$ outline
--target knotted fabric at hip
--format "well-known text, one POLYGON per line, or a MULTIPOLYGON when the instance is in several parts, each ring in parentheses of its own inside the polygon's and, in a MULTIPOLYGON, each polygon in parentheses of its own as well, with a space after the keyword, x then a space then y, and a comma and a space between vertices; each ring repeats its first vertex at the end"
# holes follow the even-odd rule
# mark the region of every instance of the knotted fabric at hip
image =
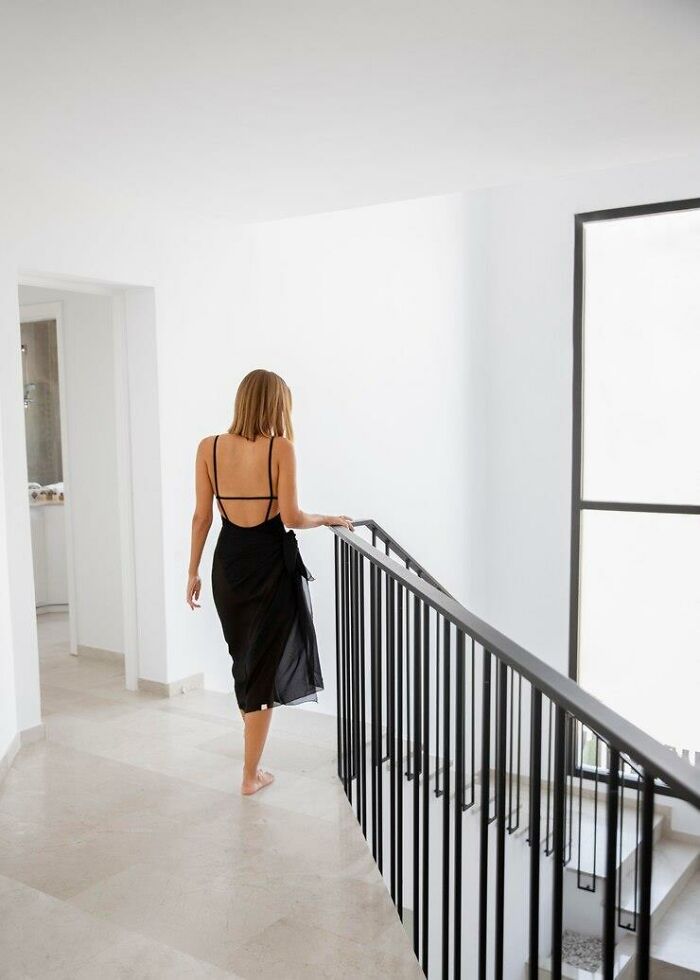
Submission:
POLYGON ((288 530, 285 534, 282 542, 284 562, 288 572, 292 575, 297 572, 309 581, 313 581, 314 578, 306 567, 301 557, 296 536, 293 530, 288 530))

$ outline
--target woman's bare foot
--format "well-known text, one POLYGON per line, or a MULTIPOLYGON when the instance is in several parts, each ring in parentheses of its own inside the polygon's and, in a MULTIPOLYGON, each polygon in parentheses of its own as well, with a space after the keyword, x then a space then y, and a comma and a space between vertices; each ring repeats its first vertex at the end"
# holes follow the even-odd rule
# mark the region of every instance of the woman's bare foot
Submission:
POLYGON ((273 782, 274 778, 273 774, 258 768, 255 776, 251 778, 244 775, 241 786, 241 793, 244 795, 251 795, 273 782))

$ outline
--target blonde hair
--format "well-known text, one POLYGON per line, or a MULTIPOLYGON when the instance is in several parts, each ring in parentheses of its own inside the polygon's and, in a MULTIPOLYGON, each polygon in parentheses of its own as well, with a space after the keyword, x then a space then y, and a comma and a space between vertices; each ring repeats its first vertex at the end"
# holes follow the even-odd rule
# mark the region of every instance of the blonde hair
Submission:
POLYGON ((241 382, 236 393, 233 422, 227 431, 253 441, 258 435, 267 436, 280 435, 293 441, 293 429, 291 419, 292 398, 290 389, 282 378, 273 372, 261 369, 257 369, 248 373, 241 382))

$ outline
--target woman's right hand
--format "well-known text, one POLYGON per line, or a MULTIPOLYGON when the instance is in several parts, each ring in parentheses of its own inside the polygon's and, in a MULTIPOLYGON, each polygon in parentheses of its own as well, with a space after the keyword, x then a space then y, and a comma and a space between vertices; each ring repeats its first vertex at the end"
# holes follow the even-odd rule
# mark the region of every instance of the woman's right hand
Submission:
POLYGON ((336 516, 326 516, 324 523, 327 527, 336 526, 342 526, 351 531, 354 530, 351 518, 345 515, 340 515, 336 516))

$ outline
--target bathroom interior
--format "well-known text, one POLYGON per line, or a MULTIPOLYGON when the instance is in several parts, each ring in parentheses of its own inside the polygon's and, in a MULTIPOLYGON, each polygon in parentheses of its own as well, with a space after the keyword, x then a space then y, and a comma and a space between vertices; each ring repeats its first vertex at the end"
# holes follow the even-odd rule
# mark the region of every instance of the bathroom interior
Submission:
POLYGON ((28 483, 36 605, 37 614, 53 611, 68 612, 68 584, 66 558, 65 501, 61 429, 61 416, 57 335, 57 321, 53 319, 22 321, 21 326, 21 342, 28 483))

